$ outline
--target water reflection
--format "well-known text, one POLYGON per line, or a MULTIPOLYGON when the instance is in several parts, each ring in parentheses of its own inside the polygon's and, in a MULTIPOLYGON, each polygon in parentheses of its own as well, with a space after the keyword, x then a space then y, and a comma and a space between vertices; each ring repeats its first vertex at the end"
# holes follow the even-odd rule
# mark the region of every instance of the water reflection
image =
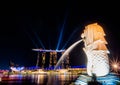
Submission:
POLYGON ((0 85, 7 85, 5 84, 9 85, 7 84, 11 85, 9 84, 14 85, 19 85, 17 84, 21 85, 25 84, 30 85, 68 85, 78 77, 78 75, 76 74, 71 73, 73 72, 63 72, 65 73, 55 72, 54 71, 52 72, 40 73, 28 75, 18 75, 20 74, 16 75, 7 75, 3 77, 2 78, 2 82, 1 80, 0 85))
POLYGON ((48 72, 50 73, 42 74, 32 75, 32 79, 33 81, 31 82, 34 82, 38 85, 67 85, 71 83, 71 82, 75 80, 76 77, 77 79, 78 75, 74 74, 73 76, 73 74, 69 72, 67 73, 63 73, 61 74, 57 72, 48 72))
POLYGON ((46 85, 47 81, 47 74, 34 74, 36 75, 32 75, 32 82, 34 82, 39 85, 44 85, 42 84, 46 85))

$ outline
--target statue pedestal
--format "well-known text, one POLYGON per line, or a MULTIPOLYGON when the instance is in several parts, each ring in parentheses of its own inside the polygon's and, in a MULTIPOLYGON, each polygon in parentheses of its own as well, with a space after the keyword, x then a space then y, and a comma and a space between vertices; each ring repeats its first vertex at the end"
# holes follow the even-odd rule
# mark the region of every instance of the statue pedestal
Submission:
POLYGON ((120 76, 117 75, 113 73, 111 73, 107 75, 102 77, 96 77, 96 81, 92 81, 92 77, 91 77, 86 74, 81 74, 74 83, 75 85, 92 85, 93 82, 94 83, 101 83, 97 85, 117 85, 119 83, 120 85, 120 76), (91 84, 90 84, 90 83, 91 83, 91 84))

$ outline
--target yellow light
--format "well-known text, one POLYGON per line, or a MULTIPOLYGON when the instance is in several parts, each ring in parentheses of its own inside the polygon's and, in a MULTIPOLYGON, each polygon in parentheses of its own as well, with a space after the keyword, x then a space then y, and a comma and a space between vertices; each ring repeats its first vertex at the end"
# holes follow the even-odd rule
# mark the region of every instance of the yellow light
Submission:
POLYGON ((118 65, 117 64, 113 64, 113 68, 117 69, 118 67, 118 65))
POLYGON ((120 71, 120 63, 117 56, 116 59, 114 56, 114 58, 110 60, 111 71, 113 71, 117 73, 120 71))

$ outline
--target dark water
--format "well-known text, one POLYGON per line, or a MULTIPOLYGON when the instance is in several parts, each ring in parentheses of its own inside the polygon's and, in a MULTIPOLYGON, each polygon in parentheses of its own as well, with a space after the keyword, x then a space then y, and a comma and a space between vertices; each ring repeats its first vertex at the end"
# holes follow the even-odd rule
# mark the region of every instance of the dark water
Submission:
POLYGON ((0 82, 0 85, 68 85, 72 83, 74 81, 75 81, 78 76, 77 74, 67 73, 61 73, 63 74, 57 73, 52 72, 50 73, 37 74, 31 75, 26 75, 28 76, 24 75, 13 75, 12 78, 16 78, 16 80, 4 80, 0 82))

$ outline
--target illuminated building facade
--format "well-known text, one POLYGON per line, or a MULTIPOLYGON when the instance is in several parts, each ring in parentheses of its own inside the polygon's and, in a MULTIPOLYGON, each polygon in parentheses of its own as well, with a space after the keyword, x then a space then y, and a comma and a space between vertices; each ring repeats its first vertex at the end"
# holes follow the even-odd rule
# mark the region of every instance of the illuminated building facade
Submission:
POLYGON ((52 67, 52 63, 54 67, 55 66, 57 62, 57 56, 58 58, 57 53, 56 51, 54 52, 50 52, 50 56, 49 63, 49 67, 52 67))
MULTIPOLYGON (((55 66, 57 63, 59 59, 65 50, 48 50, 36 49, 32 49, 33 51, 37 51, 38 53, 37 57, 37 61, 36 66, 39 66, 40 61, 39 63, 40 59, 40 55, 41 57, 41 66, 43 70, 45 67, 46 62, 47 64, 46 59, 49 59, 49 63, 48 67, 50 68, 55 67, 55 66), (58 56, 58 53, 60 53, 62 54, 58 56), (49 53, 49 55, 48 56, 45 54, 49 53), (47 58, 48 57, 50 58, 47 58)), ((68 68, 69 66, 69 56, 67 56, 65 60, 63 60, 61 67, 62 68, 68 68)))
POLYGON ((109 52, 106 46, 107 42, 105 39, 105 34, 102 27, 96 23, 92 23, 94 24, 87 25, 84 30, 84 31, 81 35, 82 38, 84 43, 84 47, 83 49, 87 56, 88 61, 87 64, 87 72, 89 76, 92 76, 92 74, 96 74, 96 76, 104 76, 108 74, 109 72, 109 63, 108 54, 109 52))
MULTIPOLYGON (((64 57, 61 61, 61 68, 67 68, 65 69, 69 68, 70 64, 69 66, 70 62, 69 64, 69 54, 67 54, 64 60, 64 57)), ((62 56, 64 53, 65 52, 62 52, 62 56)))
POLYGON ((44 68, 45 64, 46 52, 42 52, 42 68, 44 68))

